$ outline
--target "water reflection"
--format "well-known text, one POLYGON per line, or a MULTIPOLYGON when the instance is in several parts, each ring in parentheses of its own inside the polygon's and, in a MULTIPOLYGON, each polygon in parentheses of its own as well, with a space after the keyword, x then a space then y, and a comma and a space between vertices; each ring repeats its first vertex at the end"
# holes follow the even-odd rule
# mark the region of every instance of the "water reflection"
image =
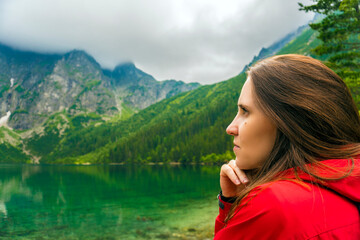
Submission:
POLYGON ((151 166, 147 165, 115 166, 108 165, 90 166, 68 166, 0 165, 0 237, 12 239, 26 236, 54 238, 72 238, 76 239, 80 236, 91 239, 100 236, 125 236, 136 239, 156 237, 160 232, 171 228, 169 222, 181 227, 181 221, 178 217, 187 218, 189 207, 199 206, 199 201, 216 196, 218 181, 218 167, 182 166, 151 166))

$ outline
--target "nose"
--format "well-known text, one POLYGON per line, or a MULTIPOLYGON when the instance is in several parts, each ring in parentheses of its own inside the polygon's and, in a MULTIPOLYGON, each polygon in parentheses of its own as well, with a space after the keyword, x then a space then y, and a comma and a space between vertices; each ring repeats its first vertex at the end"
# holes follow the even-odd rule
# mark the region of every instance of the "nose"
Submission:
POLYGON ((238 126, 236 122, 236 116, 235 118, 230 124, 227 128, 226 130, 227 134, 232 135, 234 136, 238 134, 238 126))

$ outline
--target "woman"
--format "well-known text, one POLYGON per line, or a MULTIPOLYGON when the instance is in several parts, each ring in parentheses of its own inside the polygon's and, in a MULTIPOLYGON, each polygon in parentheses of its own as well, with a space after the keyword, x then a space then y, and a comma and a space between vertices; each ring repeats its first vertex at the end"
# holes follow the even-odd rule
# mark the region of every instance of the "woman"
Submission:
POLYGON ((359 113, 348 89, 341 78, 319 61, 309 57, 291 54, 271 57, 258 63, 248 71, 248 77, 242 89, 238 102, 238 113, 226 131, 234 137, 234 152, 237 158, 222 166, 220 174, 221 191, 219 197, 220 213, 216 220, 215 229, 215 239, 360 239, 360 219, 359 215, 360 191, 360 124, 359 113))

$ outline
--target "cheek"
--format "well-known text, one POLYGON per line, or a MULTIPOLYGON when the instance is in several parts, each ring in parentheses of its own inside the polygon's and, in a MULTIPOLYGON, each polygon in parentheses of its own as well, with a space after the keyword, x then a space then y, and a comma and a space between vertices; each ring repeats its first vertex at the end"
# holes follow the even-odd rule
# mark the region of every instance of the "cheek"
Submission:
POLYGON ((270 153, 272 150, 275 142, 276 136, 276 128, 269 127, 263 126, 263 127, 258 129, 254 135, 253 142, 257 157, 258 162, 260 162, 264 161, 269 157, 270 153))
POLYGON ((261 134, 261 129, 258 128, 256 122, 249 121, 249 123, 246 121, 241 124, 239 128, 239 134, 240 146, 245 147, 250 147, 252 148, 256 146, 256 143, 259 143, 259 140, 261 140, 263 134, 261 134))
POLYGON ((246 159, 256 165, 261 162, 265 160, 269 155, 273 147, 276 137, 276 128, 270 124, 267 124, 255 122, 252 122, 244 122, 239 128, 239 142, 241 149, 242 153, 246 159))

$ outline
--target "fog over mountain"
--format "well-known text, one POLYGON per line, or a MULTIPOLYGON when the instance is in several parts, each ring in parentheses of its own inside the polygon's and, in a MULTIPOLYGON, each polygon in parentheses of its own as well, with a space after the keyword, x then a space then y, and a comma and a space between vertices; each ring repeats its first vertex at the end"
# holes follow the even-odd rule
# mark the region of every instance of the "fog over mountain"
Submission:
POLYGON ((27 129, 35 127, 48 119, 51 115, 59 112, 73 116, 90 113, 103 116, 107 119, 111 116, 118 115, 125 116, 151 105, 161 100, 198 87, 199 83, 185 83, 181 81, 169 80, 159 82, 150 75, 137 68, 134 64, 130 62, 117 65, 114 70, 102 69, 98 62, 84 51, 74 50, 62 55, 58 54, 42 54, 15 50, 4 45, 0 44, 0 126, 7 125, 15 129, 27 129))
MULTIPOLYGON (((259 51, 262 47, 266 47, 283 37, 288 33, 307 23, 314 15, 298 11, 297 0, 271 0, 267 1, 255 0, 227 0, 221 1, 199 0, 195 1, 187 0, 176 1, 158 0, 149 1, 145 0, 132 1, 128 0, 89 0, 85 1, 77 0, 1 0, 0 5, 0 42, 24 50, 30 50, 44 52, 64 53, 74 49, 84 50, 96 58, 103 68, 114 68, 117 64, 128 61, 136 63, 139 68, 147 72, 151 72, 156 79, 178 79, 187 82, 199 82, 203 84, 216 82, 224 80, 237 74, 259 51)), ((310 0, 306 0, 302 3, 309 4, 310 0)))

